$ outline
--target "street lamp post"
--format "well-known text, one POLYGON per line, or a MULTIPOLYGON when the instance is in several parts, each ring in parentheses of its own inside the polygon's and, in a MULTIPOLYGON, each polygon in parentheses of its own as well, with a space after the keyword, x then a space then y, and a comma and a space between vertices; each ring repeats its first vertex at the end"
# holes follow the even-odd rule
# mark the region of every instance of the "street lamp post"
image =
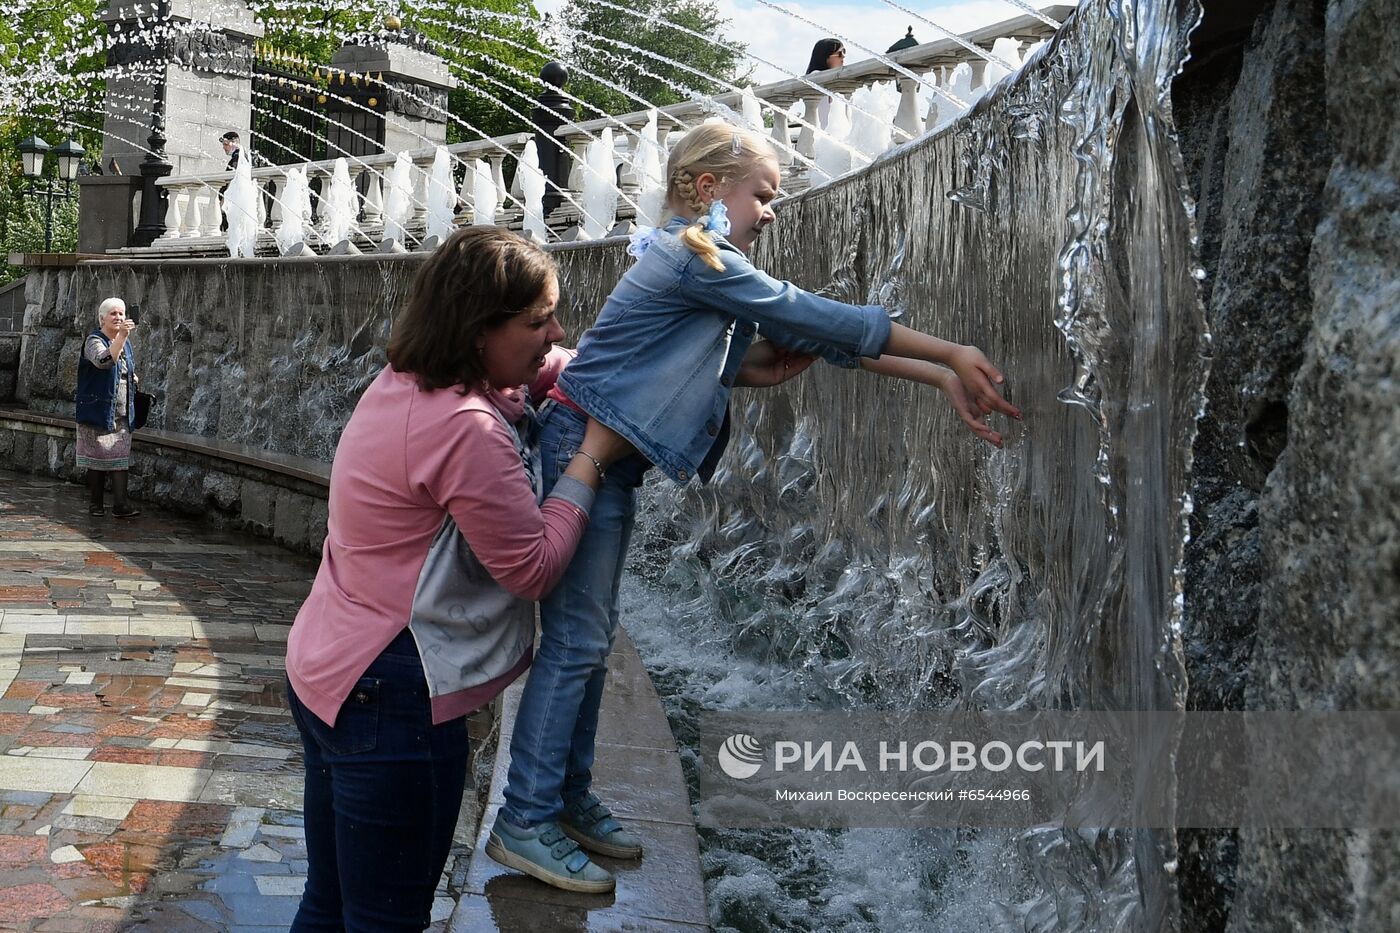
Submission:
POLYGON ((84 148, 70 137, 56 147, 51 148, 47 143, 36 135, 31 135, 19 144, 23 165, 23 174, 28 180, 28 191, 33 194, 42 194, 45 199, 45 252, 52 252, 52 216, 54 199, 69 200, 72 196, 72 183, 77 174, 82 159, 86 154, 84 148), (44 157, 51 152, 54 156, 57 166, 57 177, 63 181, 63 188, 59 188, 54 181, 44 177, 44 157), (45 180, 42 187, 38 184, 41 178, 45 180))

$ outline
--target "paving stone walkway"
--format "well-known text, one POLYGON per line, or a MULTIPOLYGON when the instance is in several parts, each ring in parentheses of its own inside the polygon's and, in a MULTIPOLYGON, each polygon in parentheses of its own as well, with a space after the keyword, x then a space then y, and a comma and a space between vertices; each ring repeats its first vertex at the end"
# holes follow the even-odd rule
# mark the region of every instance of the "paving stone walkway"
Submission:
MULTIPOLYGON (((0 470, 0 931, 286 931, 295 913, 307 872, 301 813, 302 761, 299 737, 285 702, 285 643, 291 623, 315 575, 316 563, 271 544, 150 509, 132 521, 88 516, 83 488, 0 470)), ((630 640, 620 633, 600 721, 597 789, 644 838, 649 854, 639 862, 602 861, 620 875, 617 895, 585 896, 555 891, 497 865, 481 852, 474 801, 468 799, 434 904, 432 930, 462 933, 556 929, 696 930, 706 928, 698 845, 675 745, 650 679, 630 640)), ((500 806, 506 761, 497 760, 487 798, 485 828, 500 806)), ((508 735, 518 683, 507 696, 502 728, 508 735)))
MULTIPOLYGON (((315 562, 267 544, 150 510, 133 521, 89 517, 81 488, 38 478, 0 472, 0 929, 95 932, 104 930, 219 931, 286 930, 300 898, 306 866, 301 815, 302 767, 298 734, 285 705, 284 664, 286 633, 315 572, 315 562)), ((445 922, 452 909, 445 876, 434 919, 445 922)))

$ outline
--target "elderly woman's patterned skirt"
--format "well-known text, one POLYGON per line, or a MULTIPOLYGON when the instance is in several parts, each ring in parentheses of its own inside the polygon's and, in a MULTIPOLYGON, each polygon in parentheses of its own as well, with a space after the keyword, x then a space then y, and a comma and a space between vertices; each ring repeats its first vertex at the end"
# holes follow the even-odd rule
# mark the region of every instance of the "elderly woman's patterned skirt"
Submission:
POLYGON ((111 432, 86 424, 77 424, 76 465, 80 468, 102 471, 116 471, 129 469, 130 463, 131 435, 126 417, 119 414, 115 421, 115 429, 111 432))

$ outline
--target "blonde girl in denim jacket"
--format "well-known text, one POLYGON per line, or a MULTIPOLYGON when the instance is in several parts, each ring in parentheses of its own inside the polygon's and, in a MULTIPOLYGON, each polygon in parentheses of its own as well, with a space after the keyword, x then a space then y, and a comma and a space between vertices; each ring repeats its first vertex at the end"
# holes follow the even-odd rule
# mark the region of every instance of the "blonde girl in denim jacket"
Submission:
POLYGON ((982 419, 995 411, 1019 419, 1020 411, 1000 396, 1001 374, 976 347, 955 344, 891 322, 883 307, 849 305, 814 295, 756 270, 745 255, 774 216, 771 204, 781 183, 777 159, 763 136, 722 123, 706 123, 690 131, 674 149, 668 161, 668 206, 674 215, 663 227, 634 236, 630 251, 638 258, 613 291, 557 383, 541 416, 540 448, 546 489, 579 450, 589 415, 628 439, 638 452, 608 467, 592 509, 592 519, 559 585, 541 602, 541 641, 517 714, 505 800, 485 849, 492 858, 563 889, 599 893, 614 889, 614 878, 586 853, 625 858, 641 855, 641 839, 623 827, 590 789, 598 713, 618 612, 618 591, 642 475, 653 465, 677 482, 709 478, 729 439, 728 398, 734 385, 771 386, 797 374, 819 356, 840 365, 925 383, 944 392, 970 431, 998 447, 1002 436, 982 419))

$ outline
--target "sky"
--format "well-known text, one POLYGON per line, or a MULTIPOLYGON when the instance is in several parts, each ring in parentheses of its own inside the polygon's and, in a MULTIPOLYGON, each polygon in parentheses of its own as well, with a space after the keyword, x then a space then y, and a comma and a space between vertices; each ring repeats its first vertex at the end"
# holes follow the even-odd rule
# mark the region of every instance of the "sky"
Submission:
MULTIPOLYGON (((798 74, 804 71, 814 42, 829 35, 846 42, 848 64, 872 57, 871 49, 882 54, 890 45, 903 38, 909 25, 914 27, 914 37, 922 44, 945 36, 927 20, 958 33, 1024 15, 1023 10, 1006 0, 962 0, 958 2, 929 2, 925 0, 851 0, 847 2, 783 2, 779 0, 717 0, 721 14, 730 20, 729 37, 747 43, 751 55, 798 74)), ((754 80, 761 84, 789 77, 775 68, 755 62, 754 80)), ((563 4, 563 0, 534 0, 540 12, 556 12, 563 4)), ((1030 0, 1025 4, 1040 8, 1051 4, 1049 0, 1030 0)), ((1076 0, 1059 0, 1070 5, 1076 0)))

